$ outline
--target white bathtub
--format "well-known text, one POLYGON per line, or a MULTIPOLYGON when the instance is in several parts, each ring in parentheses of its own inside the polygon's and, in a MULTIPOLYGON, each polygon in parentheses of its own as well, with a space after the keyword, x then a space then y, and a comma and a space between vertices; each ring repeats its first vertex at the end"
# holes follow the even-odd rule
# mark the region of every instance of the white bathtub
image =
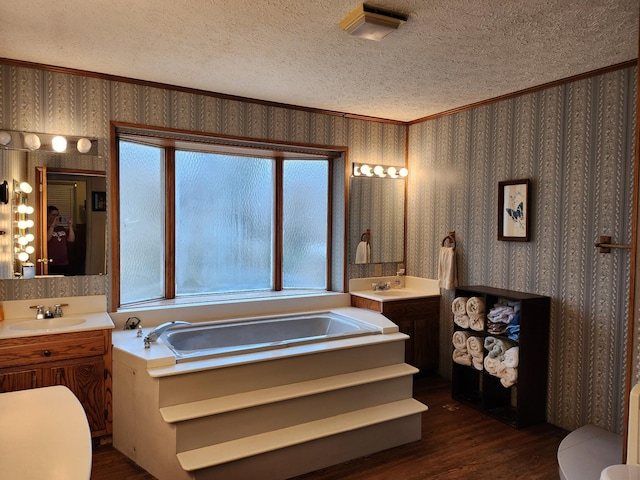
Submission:
POLYGON ((160 338, 175 353, 177 362, 274 349, 343 338, 383 333, 381 328, 361 321, 331 312, 322 312, 305 315, 282 316, 252 321, 205 323, 171 328, 163 333, 160 338))

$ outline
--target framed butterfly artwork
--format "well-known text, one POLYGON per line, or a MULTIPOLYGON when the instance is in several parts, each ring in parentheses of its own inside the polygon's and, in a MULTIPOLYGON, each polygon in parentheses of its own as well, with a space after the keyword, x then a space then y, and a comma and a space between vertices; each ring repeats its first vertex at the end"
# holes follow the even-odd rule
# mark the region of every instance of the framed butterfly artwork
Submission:
POLYGON ((530 219, 529 208, 531 196, 530 179, 524 179, 520 180, 515 180, 499 182, 498 197, 498 240, 507 241, 529 241, 530 237, 530 219))

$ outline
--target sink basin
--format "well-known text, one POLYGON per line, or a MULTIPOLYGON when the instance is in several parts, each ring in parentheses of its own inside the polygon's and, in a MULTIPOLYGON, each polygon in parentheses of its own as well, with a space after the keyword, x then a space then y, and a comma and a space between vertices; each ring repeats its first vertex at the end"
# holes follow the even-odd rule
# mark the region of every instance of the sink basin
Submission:
POLYGON ((385 297, 415 297, 420 294, 414 291, 410 291, 399 289, 391 289, 393 290, 377 291, 372 293, 375 295, 385 297))
POLYGON ((86 322, 85 318, 63 317, 54 318, 31 320, 16 323, 9 326, 10 329, 17 330, 23 330, 27 331, 36 330, 50 330, 59 329, 79 325, 86 322))

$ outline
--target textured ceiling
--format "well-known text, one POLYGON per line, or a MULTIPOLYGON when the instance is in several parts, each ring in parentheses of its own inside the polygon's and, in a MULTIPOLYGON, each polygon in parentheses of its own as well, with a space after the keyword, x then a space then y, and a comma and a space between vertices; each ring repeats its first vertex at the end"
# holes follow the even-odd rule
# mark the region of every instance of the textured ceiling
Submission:
POLYGON ((357 0, 125 0, 96 1, 80 0, 0 0, 0 57, 84 70, 294 105, 403 121, 408 121, 637 58, 639 0, 382 0, 369 2, 410 15, 408 22, 380 42, 352 37, 337 27, 341 19, 360 4, 357 0))

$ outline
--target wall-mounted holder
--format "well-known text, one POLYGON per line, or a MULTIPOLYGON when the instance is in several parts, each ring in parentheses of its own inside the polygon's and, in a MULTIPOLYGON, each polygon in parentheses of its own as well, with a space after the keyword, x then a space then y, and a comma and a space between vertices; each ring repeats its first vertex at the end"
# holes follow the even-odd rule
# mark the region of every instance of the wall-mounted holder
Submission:
POLYGON ((621 249, 631 249, 631 245, 627 245, 611 244, 611 236, 600 236, 600 241, 594 245, 599 249, 599 253, 610 253, 612 248, 621 249))
POLYGON ((7 204, 9 200, 9 191, 8 184, 7 180, 4 180, 2 184, 0 184, 0 203, 7 204))

